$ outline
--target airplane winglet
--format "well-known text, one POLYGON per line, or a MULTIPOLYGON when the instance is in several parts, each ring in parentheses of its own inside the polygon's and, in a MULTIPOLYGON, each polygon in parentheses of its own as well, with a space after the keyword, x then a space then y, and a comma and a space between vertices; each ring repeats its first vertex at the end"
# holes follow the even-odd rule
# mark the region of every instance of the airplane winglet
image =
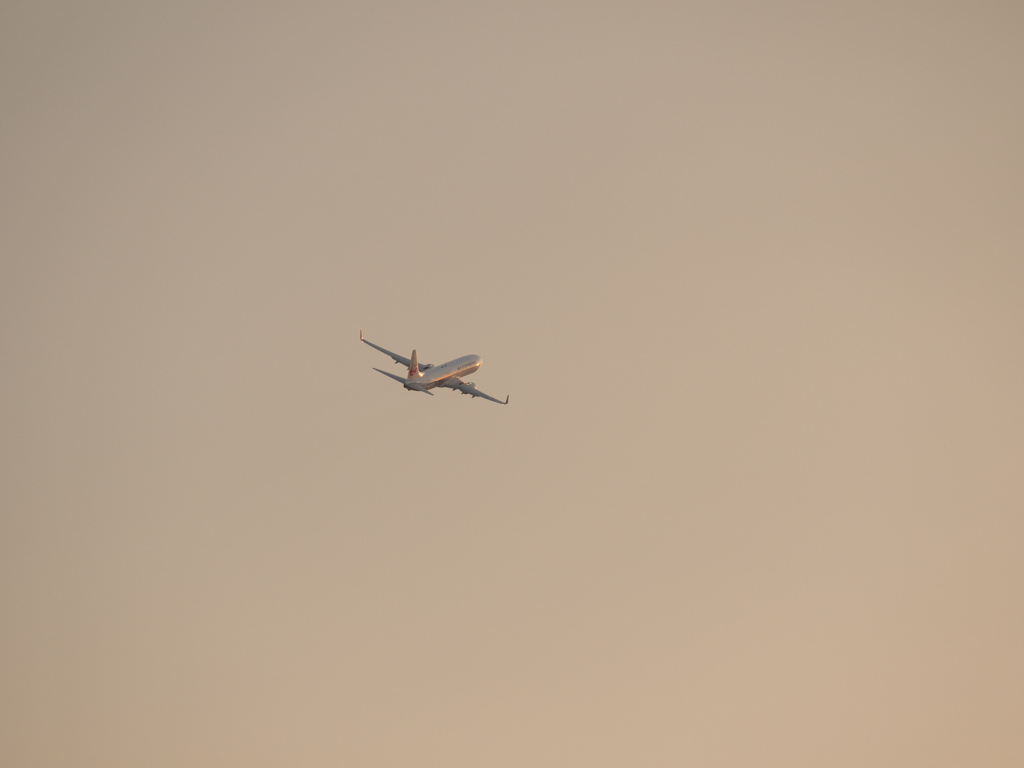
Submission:
POLYGON ((363 332, 361 328, 360 331, 360 340, 363 340, 363 332))
POLYGON ((507 405, 509 401, 509 397, 511 397, 507 395, 506 400, 504 404, 507 405))

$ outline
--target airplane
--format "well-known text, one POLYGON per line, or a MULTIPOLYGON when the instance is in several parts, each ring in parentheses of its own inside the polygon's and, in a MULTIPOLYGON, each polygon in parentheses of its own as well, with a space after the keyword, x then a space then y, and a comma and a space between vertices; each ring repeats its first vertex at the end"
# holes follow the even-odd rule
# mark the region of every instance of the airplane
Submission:
POLYGON ((440 365, 425 364, 419 365, 417 357, 417 352, 414 348, 411 358, 406 358, 383 348, 365 339, 360 328, 360 340, 377 350, 389 356, 397 363, 408 368, 408 374, 406 378, 375 368, 374 370, 399 382, 408 390, 423 392, 433 397, 432 388, 443 387, 476 397, 481 397, 506 406, 509 400, 508 396, 502 401, 479 391, 474 383, 463 381, 461 377, 471 374, 482 366, 482 358, 477 355, 467 355, 440 365))

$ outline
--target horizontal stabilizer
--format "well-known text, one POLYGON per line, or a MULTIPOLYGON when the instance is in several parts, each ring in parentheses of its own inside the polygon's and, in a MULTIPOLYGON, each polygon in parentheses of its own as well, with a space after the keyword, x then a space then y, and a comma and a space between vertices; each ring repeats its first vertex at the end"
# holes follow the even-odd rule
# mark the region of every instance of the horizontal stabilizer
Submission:
POLYGON ((434 397, 434 393, 428 390, 423 386, 399 376, 377 368, 372 369, 402 384, 406 389, 423 392, 434 397))
POLYGON ((435 394, 424 387, 424 386, 414 382, 409 382, 405 382, 405 387, 408 389, 422 392, 432 396, 435 394))
POLYGON ((375 368, 372 369, 376 371, 403 384, 403 386, 406 382, 406 378, 375 368))

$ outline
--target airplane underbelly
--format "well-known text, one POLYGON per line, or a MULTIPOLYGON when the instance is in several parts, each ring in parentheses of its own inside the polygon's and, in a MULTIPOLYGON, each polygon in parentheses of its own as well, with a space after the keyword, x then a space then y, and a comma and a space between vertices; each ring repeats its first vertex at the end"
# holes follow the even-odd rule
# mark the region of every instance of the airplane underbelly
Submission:
POLYGON ((421 384, 427 388, 432 388, 444 385, 445 382, 453 378, 459 378, 473 373, 480 368, 480 364, 476 365, 447 374, 442 374, 437 378, 430 381, 422 381, 421 384))

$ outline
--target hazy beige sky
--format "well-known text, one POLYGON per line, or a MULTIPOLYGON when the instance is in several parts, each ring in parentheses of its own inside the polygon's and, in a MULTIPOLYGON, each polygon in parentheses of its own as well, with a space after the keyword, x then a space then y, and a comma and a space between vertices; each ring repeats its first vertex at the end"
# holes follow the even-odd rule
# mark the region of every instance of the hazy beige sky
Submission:
POLYGON ((1022 766, 1024 757, 1024 6, 1015 2, 699 3, 80 3, 4 2, 0 15, 0 764, 7 766, 808 766, 1022 766), (485 358, 475 383, 511 404, 410 393, 371 370, 389 361, 357 340, 360 327, 376 344, 435 363, 473 352, 485 358))

